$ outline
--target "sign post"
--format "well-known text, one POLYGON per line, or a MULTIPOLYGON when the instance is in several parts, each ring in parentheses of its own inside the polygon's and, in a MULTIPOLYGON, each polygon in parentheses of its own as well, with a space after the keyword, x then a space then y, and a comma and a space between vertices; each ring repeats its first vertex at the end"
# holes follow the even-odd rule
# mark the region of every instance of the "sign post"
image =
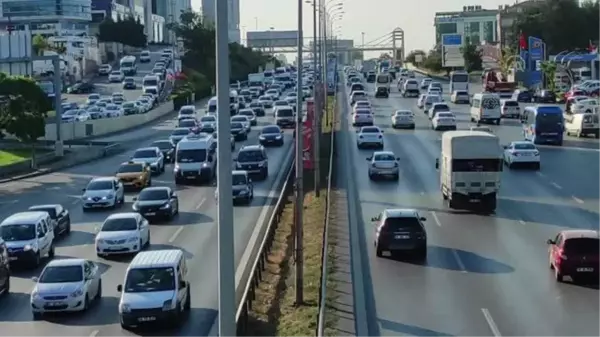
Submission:
POLYGON ((458 67, 463 68, 465 65, 462 49, 464 42, 462 34, 442 34, 442 67, 448 68, 453 67, 458 67))

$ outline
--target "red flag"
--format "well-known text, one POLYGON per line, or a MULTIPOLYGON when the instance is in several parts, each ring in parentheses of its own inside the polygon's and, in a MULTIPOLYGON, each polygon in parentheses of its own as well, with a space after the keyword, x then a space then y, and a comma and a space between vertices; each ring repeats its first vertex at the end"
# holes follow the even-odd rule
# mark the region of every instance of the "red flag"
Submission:
POLYGON ((596 46, 593 44, 591 40, 589 40, 588 49, 589 52, 592 53, 596 50, 596 46))
POLYGON ((527 49, 527 44, 525 36, 521 31, 519 39, 519 47, 522 51, 523 50, 527 49))

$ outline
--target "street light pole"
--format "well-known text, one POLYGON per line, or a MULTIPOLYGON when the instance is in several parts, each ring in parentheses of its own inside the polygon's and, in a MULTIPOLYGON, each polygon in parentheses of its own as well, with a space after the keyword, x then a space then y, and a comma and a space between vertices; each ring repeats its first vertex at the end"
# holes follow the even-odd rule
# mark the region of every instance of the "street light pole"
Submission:
MULTIPOLYGON (((318 94, 318 87, 319 82, 317 81, 316 85, 313 85, 313 125, 312 123, 313 131, 313 141, 312 148, 313 146, 314 176, 314 189, 315 197, 319 198, 320 196, 320 148, 320 136, 321 106, 320 98, 318 94)), ((317 59, 317 0, 313 0, 313 59, 315 63, 317 59)))
POLYGON ((219 280, 218 290, 219 304, 219 336, 236 336, 235 305, 234 228, 233 223, 232 184, 232 155, 230 146, 226 146, 230 140, 231 130, 229 114, 229 45, 228 22, 228 1, 216 1, 216 80, 218 121, 217 130, 217 154, 218 172, 217 176, 218 204, 218 217, 217 221, 218 233, 218 258, 219 280))

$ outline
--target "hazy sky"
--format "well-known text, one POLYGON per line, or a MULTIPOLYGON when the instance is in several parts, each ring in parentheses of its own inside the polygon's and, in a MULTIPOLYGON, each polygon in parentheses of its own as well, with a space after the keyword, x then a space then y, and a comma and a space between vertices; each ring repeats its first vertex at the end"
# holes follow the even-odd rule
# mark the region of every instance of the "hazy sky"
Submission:
MULTIPOLYGON (((353 39, 355 45, 361 45, 361 32, 365 32, 365 43, 374 40, 399 27, 405 31, 406 45, 407 52, 414 49, 423 49, 428 50, 434 45, 434 33, 433 20, 435 12, 462 10, 462 6, 469 5, 480 5, 486 9, 495 9, 502 4, 512 4, 515 0, 486 0, 472 1, 450 0, 421 0, 413 1, 391 0, 328 0, 330 6, 342 1, 344 14, 339 22, 341 26, 341 38, 353 39)), ((268 30, 271 26, 278 30, 297 30, 297 0, 240 0, 240 26, 243 31, 242 39, 245 39, 245 31, 251 30, 268 30)), ((312 5, 304 3, 304 36, 312 36, 312 5)), ((192 0, 192 7, 197 10, 201 7, 201 0, 192 0)))

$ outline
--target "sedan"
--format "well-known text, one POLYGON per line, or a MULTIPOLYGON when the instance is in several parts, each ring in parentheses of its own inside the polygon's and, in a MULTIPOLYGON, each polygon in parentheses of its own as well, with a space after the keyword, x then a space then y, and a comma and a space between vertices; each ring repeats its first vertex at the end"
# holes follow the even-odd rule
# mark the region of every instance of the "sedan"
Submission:
POLYGON ((93 92, 95 88, 93 84, 86 82, 81 82, 75 84, 67 89, 67 93, 72 94, 84 94, 93 92))
POLYGON ((185 137, 191 133, 191 131, 187 128, 177 128, 172 131, 170 137, 169 135, 169 140, 175 145, 185 137))
POLYGON ((101 277, 102 273, 95 262, 87 260, 75 258, 65 258, 67 259, 52 260, 43 269, 39 277, 34 277, 33 280, 36 284, 33 289, 30 296, 30 304, 34 320, 42 319, 44 313, 53 312, 80 312, 88 310, 94 301, 98 301, 102 296, 102 282, 101 277))
POLYGON ((377 178, 386 177, 390 177, 394 180, 399 180, 399 166, 398 162, 400 158, 395 156, 393 152, 387 151, 378 151, 373 153, 373 155, 365 159, 369 162, 368 172, 369 180, 374 180, 377 178))
POLYGON ((200 118, 200 132, 212 133, 217 130, 217 118, 213 115, 205 115, 200 118))
POLYGON ((135 103, 136 102, 125 102, 124 104, 123 102, 122 108, 124 112, 124 115, 133 115, 137 114, 141 112, 139 108, 135 103))
POLYGON ((114 83, 123 82, 123 81, 125 77, 124 73, 120 71, 113 71, 109 74, 108 78, 109 82, 114 83))
POLYGON ((155 141, 150 146, 159 148, 163 155, 164 159, 168 162, 174 162, 175 156, 175 147, 171 141, 167 139, 163 140, 159 140, 155 141))
POLYGON ((249 108, 253 110, 257 117, 265 116, 265 112, 264 108, 262 104, 258 102, 252 102, 251 104, 250 102, 249 108))
POLYGON ((83 190, 82 203, 82 207, 84 211, 94 208, 115 208, 119 205, 124 204, 125 200, 123 184, 115 178, 111 177, 99 177, 91 180, 83 190))
POLYGON ((153 173, 161 173, 165 171, 165 163, 163 154, 161 150, 157 147, 147 147, 145 148, 140 148, 136 150, 131 158, 131 161, 139 163, 145 163, 149 165, 153 173))
POLYGON ((236 116, 232 116, 231 118, 231 122, 238 122, 243 124, 246 129, 246 131, 248 134, 251 130, 251 122, 248 118, 247 116, 238 115, 236 116))
POLYGON ((257 124, 257 119, 255 113, 252 109, 241 109, 238 114, 240 116, 245 116, 250 121, 250 125, 252 126, 256 126, 257 124))
POLYGON ((533 143, 526 141, 513 141, 508 146, 504 146, 503 159, 505 164, 510 168, 512 168, 518 164, 522 165, 526 165, 533 166, 536 170, 540 170, 540 154, 537 148, 533 143))
POLYGON ((87 121, 92 118, 91 117, 89 113, 85 110, 81 109, 76 109, 74 110, 70 110, 62 114, 61 117, 62 122, 66 123, 73 122, 83 122, 87 121))
POLYGON ((137 86, 133 77, 125 77, 122 83, 122 88, 126 90, 134 90, 138 87, 137 86))
POLYGON ((367 147, 383 148, 384 146, 383 130, 376 126, 366 126, 360 128, 357 132, 357 147, 360 149, 367 147))
POLYGON ((108 216, 98 230, 95 240, 96 251, 97 257, 104 257, 110 255, 116 255, 136 253, 150 246, 150 229, 149 222, 142 216, 138 213, 130 212, 124 213, 116 213, 108 216))
POLYGON ((436 131, 441 130, 457 130, 456 116, 451 112, 439 112, 432 118, 431 123, 431 128, 436 131))
POLYGON ((402 128, 415 129, 414 114, 409 110, 398 110, 392 114, 391 118, 391 122, 392 128, 397 129, 402 128))
POLYGON ((140 213, 147 219, 152 218, 165 218, 170 220, 176 216, 179 212, 179 206, 178 197, 174 190, 169 187, 163 186, 158 187, 148 187, 142 190, 138 196, 139 197, 134 198, 133 211, 140 213))
POLYGON ((353 113, 352 118, 352 126, 374 125, 373 124, 374 122, 373 118, 373 114, 372 114, 370 109, 358 109, 353 113))
POLYGON ((274 100, 273 99, 271 96, 262 96, 258 98, 258 102, 262 104, 264 108, 272 108, 274 100))
POLYGON ((283 130, 279 126, 275 125, 270 125, 263 127, 259 135, 259 140, 260 144, 264 146, 273 145, 282 146, 284 143, 283 134, 283 130))
POLYGON ((107 117, 119 117, 124 115, 124 113, 123 108, 115 104, 108 104, 107 106, 106 104, 105 110, 107 117))

